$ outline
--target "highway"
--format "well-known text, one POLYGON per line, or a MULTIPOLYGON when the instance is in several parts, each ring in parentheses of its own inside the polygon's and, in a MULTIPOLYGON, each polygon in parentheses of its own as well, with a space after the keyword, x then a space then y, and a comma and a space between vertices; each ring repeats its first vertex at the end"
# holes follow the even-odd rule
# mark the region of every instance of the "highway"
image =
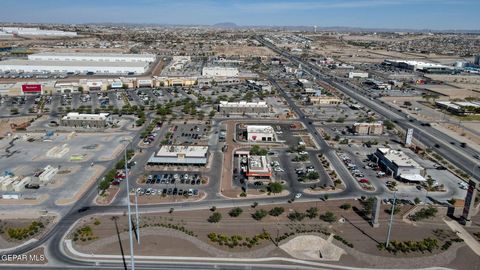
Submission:
POLYGON ((338 79, 327 76, 321 73, 317 67, 296 57, 272 44, 261 37, 255 38, 262 44, 288 59, 293 63, 301 65, 304 70, 322 81, 335 87, 348 96, 374 111, 385 118, 395 122, 400 127, 405 130, 409 128, 414 128, 414 138, 426 146, 432 149, 454 165, 464 171, 475 179, 480 179, 480 170, 474 170, 480 162, 472 156, 479 153, 470 147, 462 148, 459 146, 461 142, 439 131, 432 127, 423 126, 417 121, 410 122, 405 113, 400 112, 376 99, 370 99, 362 95, 357 91, 346 85, 341 83, 338 79), (455 143, 452 146, 451 142, 455 143))

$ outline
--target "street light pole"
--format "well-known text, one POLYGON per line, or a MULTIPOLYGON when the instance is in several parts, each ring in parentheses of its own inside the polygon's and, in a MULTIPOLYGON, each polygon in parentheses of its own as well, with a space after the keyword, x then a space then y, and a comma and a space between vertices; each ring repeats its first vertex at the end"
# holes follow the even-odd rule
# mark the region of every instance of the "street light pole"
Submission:
POLYGON ((124 154, 125 162, 125 173, 126 177, 127 193, 127 203, 128 213, 129 233, 129 242, 130 246, 131 262, 131 270, 135 270, 135 263, 133 245, 132 226, 131 211, 130 196, 129 179, 128 175, 127 158, 127 152, 128 144, 125 150, 124 154))
POLYGON ((385 247, 388 248, 390 240, 391 229, 393 221, 393 217, 395 208, 396 198, 396 192, 395 190, 394 194, 392 206, 391 210, 390 219, 388 227, 387 238, 386 242, 385 247))
POLYGON ((139 246, 140 244, 140 235, 139 220, 138 203, 138 194, 135 189, 135 203, 136 221, 136 228, 137 240, 139 246))

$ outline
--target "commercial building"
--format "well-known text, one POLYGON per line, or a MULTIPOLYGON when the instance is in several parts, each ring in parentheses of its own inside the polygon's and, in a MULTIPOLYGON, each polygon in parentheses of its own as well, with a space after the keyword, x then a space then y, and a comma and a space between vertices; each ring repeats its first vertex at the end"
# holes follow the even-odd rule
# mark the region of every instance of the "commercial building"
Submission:
POLYGON ((369 74, 365 72, 349 72, 348 74, 348 78, 350 79, 357 78, 368 78, 369 74))
POLYGON ((123 82, 120 80, 115 80, 111 82, 110 85, 110 89, 122 89, 124 86, 123 82))
POLYGON ((304 88, 304 92, 303 92, 306 96, 310 97, 311 96, 321 96, 322 92, 320 89, 308 88, 304 88))
POLYGON ((39 180, 42 185, 45 185, 51 182, 54 176, 58 173, 59 169, 50 165, 47 165, 43 170, 43 172, 38 176, 39 180))
POLYGON ((361 135, 380 135, 382 134, 384 129, 383 124, 382 122, 375 122, 373 123, 354 123, 352 127, 353 132, 358 134, 361 135))
POLYGON ((298 79, 298 85, 304 88, 313 88, 313 83, 310 81, 306 79, 298 79))
POLYGON ((218 77, 214 78, 198 78, 197 83, 199 87, 207 87, 215 85, 218 86, 233 85, 237 85, 243 82, 242 81, 242 80, 238 78, 234 77, 218 77))
POLYGON ((250 156, 249 154, 248 159, 248 164, 246 173, 245 173, 248 178, 249 181, 258 180, 260 179, 265 180, 269 180, 272 175, 272 172, 269 166, 266 156, 250 156))
POLYGON ((150 63, 155 61, 156 56, 152 54, 126 54, 104 53, 61 53, 46 52, 42 53, 39 53, 28 55, 28 60, 37 61, 49 61, 66 62, 71 61, 76 62, 80 61, 95 62, 121 62, 125 63, 134 62, 145 62, 150 63))
POLYGON ((308 102, 313 105, 332 105, 341 104, 342 102, 342 100, 334 96, 328 96, 322 95, 320 96, 312 96, 308 97, 308 102))
POLYGON ((80 87, 78 83, 76 82, 63 82, 61 83, 57 83, 55 84, 55 88, 57 93, 65 93, 63 94, 70 93, 75 93, 79 92, 80 87))
POLYGON ((146 72, 149 66, 148 62, 105 62, 83 61, 55 61, 33 60, 6 60, 4 61, 0 61, 0 71, 3 72, 10 71, 8 72, 25 73, 65 73, 88 74, 142 74, 146 72))
POLYGON ((436 106, 443 109, 450 111, 452 113, 459 115, 469 115, 480 114, 480 102, 478 101, 469 102, 465 101, 436 101, 436 106))
POLYGON ((400 68, 415 71, 421 71, 427 73, 452 73, 455 69, 452 67, 434 63, 429 63, 420 61, 408 60, 397 60, 387 59, 383 61, 385 65, 389 65, 400 68))
POLYGON ((157 77, 156 80, 160 86, 172 86, 187 87, 195 85, 197 81, 197 77, 157 77))
POLYGON ((374 154, 374 158, 376 158, 378 165, 386 171, 391 176, 405 181, 412 182, 419 182, 426 181, 424 177, 425 173, 425 169, 422 167, 415 161, 409 157, 401 150, 396 150, 388 148, 378 148, 374 154))
POLYGON ((238 156, 240 168, 241 168, 241 172, 245 174, 249 182, 264 181, 270 181, 272 175, 272 171, 269 165, 268 160, 266 156, 251 156, 249 151, 236 151, 234 156, 238 156))
POLYGON ((136 82, 136 87, 139 88, 149 88, 153 87, 154 84, 152 79, 137 79, 136 82))
POLYGON ((166 68, 167 70, 172 71, 182 70, 187 64, 191 62, 191 57, 189 56, 173 56, 171 61, 167 67, 166 68))
POLYGON ((37 28, 33 28, 13 27, 3 27, 1 28, 0 29, 0 33, 4 33, 8 34, 24 36, 47 36, 68 37, 73 37, 78 36, 76 32, 63 31, 57 30, 45 30, 37 28))
POLYGON ((239 71, 237 68, 231 67, 225 67, 215 66, 213 67, 204 67, 202 70, 202 76, 207 77, 238 77, 239 75, 239 71))
POLYGON ((246 101, 234 102, 220 101, 220 103, 218 106, 218 111, 222 114, 255 114, 268 113, 269 111, 269 106, 265 103, 267 102, 244 102, 246 101))
POLYGON ((247 140, 251 142, 256 142, 258 141, 265 142, 275 141, 275 132, 272 126, 262 125, 247 125, 247 140))
POLYGON ((147 163, 147 164, 151 166, 162 165, 192 165, 203 166, 207 164, 208 158, 208 146, 185 146, 167 145, 163 145, 156 153, 152 154, 147 163))
POLYGON ((251 89, 259 91, 267 91, 269 92, 273 89, 268 81, 263 81, 247 80, 247 86, 251 89))
POLYGON ((91 114, 80 114, 76 112, 70 112, 65 116, 61 118, 60 125, 62 126, 76 128, 106 128, 111 122, 111 117, 109 113, 91 114))
POLYGON ((372 79, 369 79, 365 81, 364 84, 369 85, 373 87, 373 89, 384 90, 391 90, 392 88, 392 84, 372 79))

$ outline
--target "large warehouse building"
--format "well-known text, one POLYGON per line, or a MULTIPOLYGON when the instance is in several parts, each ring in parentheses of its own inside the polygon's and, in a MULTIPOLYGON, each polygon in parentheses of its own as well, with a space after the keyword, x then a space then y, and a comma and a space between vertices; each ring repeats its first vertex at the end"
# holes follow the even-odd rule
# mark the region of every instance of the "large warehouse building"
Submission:
POLYGON ((202 76, 207 77, 237 77, 239 76, 239 72, 237 68, 229 67, 223 67, 215 66, 213 67, 204 67, 202 70, 202 76))
POLYGON ((77 61, 110 62, 154 62, 156 57, 152 54, 129 54, 97 53, 54 53, 46 52, 42 53, 32 54, 28 56, 28 60, 43 61, 77 61))
POLYGON ((83 61, 49 61, 27 60, 6 60, 4 61, 0 61, 0 72, 5 72, 7 71, 21 73, 40 73, 44 72, 51 73, 74 73, 85 74, 89 73, 100 74, 142 74, 146 72, 149 66, 149 62, 105 62, 83 61))
POLYGON ((9 34, 13 34, 23 36, 48 36, 69 37, 73 37, 77 36, 77 33, 75 32, 56 30, 47 30, 36 28, 11 27, 2 27, 1 29, 0 27, 0 32, 6 33, 9 34))

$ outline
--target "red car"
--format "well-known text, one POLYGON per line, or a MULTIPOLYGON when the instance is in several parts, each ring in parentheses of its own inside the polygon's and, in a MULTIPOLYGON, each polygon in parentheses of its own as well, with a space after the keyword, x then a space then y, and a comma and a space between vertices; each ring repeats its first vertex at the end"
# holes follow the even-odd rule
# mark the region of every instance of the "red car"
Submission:
POLYGON ((361 183, 369 183, 369 180, 365 178, 363 178, 358 181, 361 183))

